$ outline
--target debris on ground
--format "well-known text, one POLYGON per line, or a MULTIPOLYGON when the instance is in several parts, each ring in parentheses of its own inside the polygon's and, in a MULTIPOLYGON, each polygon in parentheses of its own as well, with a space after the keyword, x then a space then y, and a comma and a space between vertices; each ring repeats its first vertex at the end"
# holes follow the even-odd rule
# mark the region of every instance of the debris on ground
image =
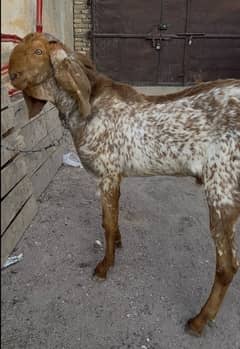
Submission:
POLYGON ((83 167, 80 160, 78 156, 75 152, 70 152, 63 155, 63 164, 66 165, 74 167, 78 167, 83 168, 83 167))
POLYGON ((23 253, 22 253, 17 256, 12 256, 8 257, 8 258, 3 265, 3 268, 1 269, 4 269, 11 266, 11 265, 15 264, 19 262, 23 259, 23 253))

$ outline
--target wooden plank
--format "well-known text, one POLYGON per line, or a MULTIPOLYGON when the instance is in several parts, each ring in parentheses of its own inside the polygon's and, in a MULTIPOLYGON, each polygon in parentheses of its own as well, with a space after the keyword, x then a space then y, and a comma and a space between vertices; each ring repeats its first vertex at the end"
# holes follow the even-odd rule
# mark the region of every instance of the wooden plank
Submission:
POLYGON ((7 166, 1 171, 1 198, 5 196, 26 174, 27 172, 27 168, 25 159, 23 155, 19 155, 7 166))
POLYGON ((44 112, 48 112, 48 111, 56 108, 51 102, 47 102, 44 107, 43 110, 44 112))
POLYGON ((9 107, 10 101, 9 99, 7 87, 3 85, 2 87, 1 85, 1 109, 6 108, 8 105, 9 107))
POLYGON ((1 135, 3 135, 9 130, 14 127, 16 123, 15 124, 15 119, 14 110, 11 106, 10 108, 7 108, 1 111, 1 135))
MULTIPOLYGON (((35 153, 30 153, 26 154, 26 159, 28 171, 29 175, 32 175, 47 159, 54 151, 56 151, 57 147, 50 147, 52 148, 35 153)), ((33 149, 39 149, 44 147, 48 145, 61 138, 62 134, 62 128, 58 128, 53 130, 43 139, 35 146, 34 145, 33 149)))
POLYGON ((21 128, 22 127, 27 123, 30 121, 28 114, 27 106, 23 98, 22 98, 11 104, 14 110, 16 122, 17 126, 21 128))
POLYGON ((56 173, 59 167, 61 166, 62 162, 62 158, 63 150, 61 146, 60 146, 48 159, 33 175, 31 178, 33 187, 33 192, 37 199, 46 188, 56 173))
POLYGON ((16 217, 15 219, 5 232, 1 239, 1 267, 5 261, 17 244, 25 231, 31 222, 37 212, 37 204, 35 199, 32 195, 22 208, 22 209, 16 217))
MULTIPOLYGON (((24 143, 24 139, 19 130, 16 130, 3 139, 2 140, 2 144, 9 147, 19 149, 17 148, 22 149, 25 147, 24 143)), ((18 154, 18 151, 7 150, 6 148, 2 147, 1 148, 1 167, 2 167, 17 154, 18 154)))
MULTIPOLYGON (((21 128, 22 127, 29 123, 33 122, 38 116, 36 116, 33 120, 29 119, 28 109, 26 104, 24 98, 20 98, 22 99, 18 99, 10 104, 13 106, 16 117, 16 122, 17 126, 21 128)), ((58 110, 54 107, 54 105, 48 102, 44 107, 40 114, 43 118, 44 116, 44 114, 47 113, 53 109, 54 109, 58 110)))
POLYGON ((46 121, 44 115, 40 114, 38 116, 31 120, 32 121, 28 123, 21 129, 21 133, 23 136, 25 141, 26 149, 30 149, 40 142, 40 140, 47 136, 47 132, 46 121))
POLYGON ((46 123, 48 131, 52 131, 50 130, 61 127, 61 123, 58 114, 59 116, 59 114, 58 110, 54 107, 53 108, 47 111, 46 114, 46 123))
POLYGON ((5 197, 1 203, 1 235, 2 235, 10 223, 14 218, 22 206, 31 195, 32 193, 32 186, 30 181, 28 177, 24 177, 22 181, 17 184, 9 194, 5 197))

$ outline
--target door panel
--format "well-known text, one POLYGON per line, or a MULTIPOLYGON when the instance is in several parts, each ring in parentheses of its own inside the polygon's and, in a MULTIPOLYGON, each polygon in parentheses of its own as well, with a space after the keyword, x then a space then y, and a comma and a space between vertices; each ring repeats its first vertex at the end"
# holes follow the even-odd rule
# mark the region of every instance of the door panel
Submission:
POLYGON ((161 0, 150 0, 146 1, 140 0, 123 0, 119 1, 113 0, 98 0, 94 2, 94 21, 95 31, 101 33, 127 33, 125 34, 134 33, 146 33, 151 30, 154 24, 159 24, 160 19, 161 5, 161 0))
POLYGON ((168 28, 166 32, 167 33, 169 33, 174 34, 179 32, 183 33, 185 31, 186 19, 186 12, 187 0, 175 0, 177 1, 169 0, 163 0, 162 3, 162 11, 161 22, 166 23, 168 24, 168 28))
POLYGON ((126 39, 102 38, 95 38, 95 62, 99 71, 111 76, 113 79, 125 82, 133 82, 140 85, 149 84, 157 84, 158 51, 153 49, 149 41, 141 39, 132 39, 124 38, 126 39))
POLYGON ((195 0, 191 2, 189 24, 189 32, 201 32, 206 34, 205 38, 192 39, 192 45, 187 50, 189 57, 187 58, 189 63, 186 73, 187 75, 186 79, 188 83, 198 80, 213 80, 217 78, 240 78, 240 2, 233 0, 210 0, 212 1, 204 0, 199 1, 195 0))
POLYGON ((96 0, 93 4, 93 30, 96 35, 93 38, 93 58, 98 70, 109 75, 114 79, 124 82, 131 82, 137 84, 157 84, 159 54, 152 46, 152 42, 144 37, 151 31, 154 25, 158 25, 160 21, 161 1, 157 0, 149 0, 146 6, 146 1, 130 0, 115 1, 113 0, 96 0), (110 34, 110 37, 105 37, 104 34, 110 34))
POLYGON ((191 47, 190 55, 189 60, 189 65, 187 71, 187 81, 189 82, 202 81, 213 80, 217 78, 240 78, 240 51, 239 40, 227 39, 193 39, 191 47))
POLYGON ((200 0, 192 0, 190 3, 190 11, 189 32, 203 32, 211 34, 240 34, 240 1, 232 0, 200 0))
POLYGON ((176 85, 189 84, 198 80, 212 80, 220 78, 240 78, 240 1, 232 0, 145 0, 92 0, 92 16, 93 20, 92 43, 92 55, 98 70, 117 80, 139 85, 167 84, 176 85))
POLYGON ((172 40, 162 42, 162 46, 160 52, 160 61, 158 73, 158 84, 169 84, 167 85, 182 84, 183 82, 184 72, 183 63, 185 39, 170 39, 172 40))

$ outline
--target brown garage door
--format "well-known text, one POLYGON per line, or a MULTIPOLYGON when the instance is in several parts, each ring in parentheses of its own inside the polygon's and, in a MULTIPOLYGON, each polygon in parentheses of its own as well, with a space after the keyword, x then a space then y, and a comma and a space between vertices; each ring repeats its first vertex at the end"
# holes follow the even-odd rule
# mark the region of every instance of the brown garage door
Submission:
POLYGON ((160 84, 177 85, 188 84, 198 80, 210 80, 231 77, 240 78, 240 1, 232 0, 125 0, 118 1, 114 0, 92 0, 92 7, 93 29, 91 33, 93 58, 99 70, 109 75, 114 79, 138 85, 153 85, 160 84))

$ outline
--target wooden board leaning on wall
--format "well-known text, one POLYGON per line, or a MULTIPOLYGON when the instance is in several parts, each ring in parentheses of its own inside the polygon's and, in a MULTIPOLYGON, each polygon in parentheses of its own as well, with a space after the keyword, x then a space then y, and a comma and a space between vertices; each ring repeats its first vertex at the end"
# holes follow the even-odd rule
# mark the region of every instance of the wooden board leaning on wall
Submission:
POLYGON ((31 222, 37 211, 37 200, 54 176, 61 165, 63 149, 61 145, 52 147, 46 150, 41 148, 43 148, 61 138, 62 134, 62 128, 58 116, 57 110, 51 105, 47 104, 43 111, 33 119, 29 120, 25 103, 21 95, 15 98, 10 101, 6 92, 6 88, 1 85, 1 100, 2 104, 1 117, 1 129, 2 143, 15 150, 11 150, 1 147, 1 182, 2 186, 1 191, 2 218, 1 231, 2 252, 1 265, 12 251, 31 222), (16 149, 24 149, 33 150, 43 149, 40 152, 28 153, 20 152, 16 149))
POLYGON ((37 212, 37 205, 35 197, 33 195, 32 184, 27 174, 27 166, 24 157, 24 155, 17 151, 17 149, 24 147, 24 139, 17 126, 14 110, 8 98, 8 95, 5 88, 1 87, 2 96, 1 103, 1 143, 10 147, 16 150, 9 150, 1 146, 1 267, 5 260, 12 251, 37 212))

